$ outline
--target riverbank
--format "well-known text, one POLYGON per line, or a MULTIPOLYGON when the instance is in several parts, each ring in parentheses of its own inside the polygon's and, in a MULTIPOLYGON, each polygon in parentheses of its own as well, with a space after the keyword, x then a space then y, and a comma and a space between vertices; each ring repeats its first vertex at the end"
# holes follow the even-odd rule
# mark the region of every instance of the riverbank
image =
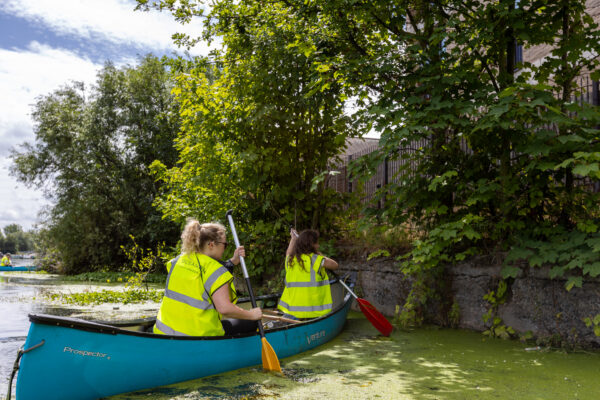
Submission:
MULTIPOLYGON (((451 318, 456 327, 483 332, 491 328, 499 330, 511 328, 515 333, 509 335, 513 338, 526 337, 535 339, 541 345, 563 346, 569 348, 587 348, 600 349, 600 337, 595 335, 593 326, 587 326, 585 320, 600 315, 600 277, 585 277, 581 287, 574 287, 569 291, 565 290, 566 277, 549 278, 551 266, 522 269, 516 278, 502 279, 503 260, 501 256, 478 256, 453 265, 447 265, 434 288, 441 296, 429 299, 423 312, 426 323, 449 325, 451 318), (500 282, 506 283, 505 289, 501 297, 497 297, 500 282), (485 297, 494 292, 494 305, 485 297), (486 320, 483 316, 491 310, 492 317, 486 320)), ((387 316, 394 316, 406 303, 414 280, 402 274, 395 258, 381 258, 369 260, 357 258, 340 262, 343 271, 353 271, 358 273, 357 287, 359 292, 379 310, 387 316)))

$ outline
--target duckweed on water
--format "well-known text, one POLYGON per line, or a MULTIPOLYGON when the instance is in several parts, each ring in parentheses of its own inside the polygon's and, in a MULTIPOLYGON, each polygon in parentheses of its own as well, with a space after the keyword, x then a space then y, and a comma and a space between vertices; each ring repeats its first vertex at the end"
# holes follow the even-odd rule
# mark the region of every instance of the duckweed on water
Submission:
POLYGON ((247 368, 223 374, 164 387, 115 397, 115 399, 203 399, 400 399, 596 399, 600 389, 600 353, 567 353, 550 350, 540 351, 525 351, 530 345, 517 342, 486 338, 479 333, 467 331, 444 329, 418 329, 410 331, 395 331, 389 339, 381 337, 361 314, 352 313, 342 334, 330 342, 314 350, 280 360, 285 377, 265 373, 258 367, 247 368))
POLYGON ((103 290, 101 292, 93 291, 78 293, 53 293, 46 295, 50 300, 57 301, 68 304, 84 305, 94 305, 106 303, 119 303, 123 304, 138 303, 149 301, 159 303, 165 293, 160 290, 127 290, 123 291, 103 290))

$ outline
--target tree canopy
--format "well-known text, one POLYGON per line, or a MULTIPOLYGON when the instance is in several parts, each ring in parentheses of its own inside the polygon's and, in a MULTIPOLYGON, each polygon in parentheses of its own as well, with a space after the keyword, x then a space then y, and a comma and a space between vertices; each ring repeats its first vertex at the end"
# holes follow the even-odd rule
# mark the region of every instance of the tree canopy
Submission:
MULTIPOLYGON (((209 60, 212 69, 197 68, 179 75, 174 93, 181 106, 182 130, 176 141, 179 154, 178 165, 170 169, 157 162, 153 166, 158 177, 165 182, 166 192, 156 203, 167 216, 178 222, 191 215, 205 221, 224 220, 226 209, 235 209, 237 217, 241 219, 240 230, 252 247, 249 257, 255 267, 251 272, 257 274, 269 270, 274 263, 281 263, 283 259, 281 250, 290 225, 295 223, 302 228, 330 229, 334 218, 341 209, 343 197, 323 183, 313 185, 314 179, 327 170, 328 165, 345 145, 345 139, 355 131, 344 111, 346 99, 337 81, 323 86, 311 71, 315 58, 312 50, 298 51, 298 37, 312 34, 310 30, 287 24, 286 8, 277 3, 226 2, 215 3, 206 26, 206 38, 222 40, 224 47, 209 60)), ((329 44, 324 39, 320 45, 324 51, 329 44)))
MULTIPOLYGON (((197 124, 197 132, 220 123, 217 144, 231 173, 254 169, 253 182, 234 177, 235 182, 245 182, 236 195, 254 196, 267 206, 279 197, 290 207, 290 199, 265 182, 285 172, 289 156, 298 168, 313 171, 310 159, 292 152, 255 152, 281 131, 282 144, 295 141, 327 149, 342 145, 341 140, 331 142, 324 136, 312 136, 297 117, 313 126, 320 122, 334 128, 336 119, 308 118, 295 107, 315 111, 314 104, 338 105, 352 98, 356 107, 347 126, 352 126, 359 135, 372 128, 380 133, 380 151, 357 162, 352 173, 367 177, 386 160, 403 160, 403 166, 373 200, 385 207, 365 211, 367 217, 376 216, 396 226, 408 222, 419 227, 421 236, 404 262, 405 272, 417 274, 483 251, 510 251, 504 274, 507 278, 519 273, 513 262, 525 257, 531 265, 554 264, 553 276, 568 275, 568 288, 581 284, 582 274, 599 275, 597 194, 588 185, 599 180, 598 108, 572 100, 583 92, 577 77, 588 74, 595 80, 600 46, 598 27, 586 12, 586 1, 508 0, 489 1, 347 0, 216 1, 208 14, 201 9, 202 1, 138 1, 140 8, 155 7, 172 12, 176 19, 186 23, 198 17, 205 22, 205 39, 221 39, 224 47, 211 58, 221 73, 209 93, 221 93, 222 102, 200 106, 211 118, 199 121, 197 111, 182 117, 197 124), (517 46, 550 48, 550 53, 537 63, 523 62, 516 57, 517 46), (269 188, 263 196, 256 188, 269 188), (229 135, 235 125, 237 135, 229 135), (229 110, 222 116, 217 110, 229 110)), ((207 87, 208 83, 185 80, 183 93, 207 87)), ((301 201, 322 208, 328 205, 306 195, 301 201)), ((177 35, 178 42, 191 45, 196 39, 177 35)), ((197 148, 180 140, 180 153, 197 148)), ((306 173, 307 180, 316 174, 306 173)))
POLYGON ((45 213, 41 235, 47 251, 57 253, 65 272, 77 272, 98 266, 118 268, 124 265, 125 257, 119 246, 129 243, 131 234, 142 247, 154 247, 163 240, 172 245, 177 241, 178 227, 171 222, 165 221, 152 205, 159 187, 147 168, 153 161, 159 159, 166 165, 173 166, 177 156, 173 141, 179 129, 179 119, 171 92, 173 83, 166 67, 154 56, 145 56, 136 67, 129 66, 118 68, 108 61, 98 74, 96 84, 88 89, 82 83, 74 82, 38 99, 33 111, 35 142, 23 144, 14 154, 12 172, 19 180, 27 184, 43 187, 53 204, 45 213))
POLYGON ((0 232, 0 252, 14 254, 18 252, 25 252, 34 250, 35 231, 31 231, 25 232, 21 226, 17 224, 8 224, 0 232))

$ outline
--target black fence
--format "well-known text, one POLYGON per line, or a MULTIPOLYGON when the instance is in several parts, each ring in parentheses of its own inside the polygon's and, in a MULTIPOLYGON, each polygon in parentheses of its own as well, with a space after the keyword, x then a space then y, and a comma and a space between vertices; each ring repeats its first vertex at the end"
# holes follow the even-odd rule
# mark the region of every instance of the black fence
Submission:
MULTIPOLYGON (((412 157, 408 157, 408 161, 401 156, 391 160, 387 157, 384 162, 378 166, 377 173, 373 175, 371 179, 361 186, 361 203, 370 203, 378 189, 392 181, 397 182, 398 171, 406 166, 406 162, 412 164, 408 169, 413 176, 416 172, 416 163, 409 161, 412 157)), ((337 170, 338 174, 330 175, 326 183, 327 187, 335 189, 338 193, 353 193, 359 190, 358 181, 349 176, 348 166, 352 161, 364 156, 378 149, 378 145, 376 144, 347 156, 339 163, 330 167, 331 172, 337 170)), ((576 102, 581 105, 585 103, 597 106, 600 105, 599 82, 591 80, 589 76, 583 76, 578 82, 579 88, 576 96, 572 96, 572 102, 576 102)), ((430 141, 425 139, 414 142, 399 151, 404 154, 413 154, 430 146, 430 141)), ((583 179, 576 179, 576 184, 586 186, 594 192, 600 191, 600 182, 583 179)), ((460 144, 461 150, 467 153, 473 152, 464 138, 460 144)), ((556 131, 558 127, 547 127, 556 131)), ((381 207, 382 203, 377 205, 381 207)))

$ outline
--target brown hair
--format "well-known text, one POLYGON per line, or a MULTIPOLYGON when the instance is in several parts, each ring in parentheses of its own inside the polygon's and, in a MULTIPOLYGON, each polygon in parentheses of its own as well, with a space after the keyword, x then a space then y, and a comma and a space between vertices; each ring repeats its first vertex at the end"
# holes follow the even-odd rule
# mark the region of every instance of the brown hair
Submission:
POLYGON ((308 229, 301 232, 296 239, 295 243, 287 260, 289 265, 291 263, 293 258, 296 258, 301 268, 305 271, 307 271, 307 268, 304 264, 302 258, 301 259, 302 254, 307 254, 314 253, 315 249, 314 247, 317 243, 319 238, 319 234, 316 230, 312 230, 308 229))
POLYGON ((212 241, 219 241, 226 233, 226 229, 222 224, 216 223, 208 223, 200 224, 196 219, 189 219, 185 227, 181 236, 182 242, 182 251, 187 254, 195 252, 200 252, 203 247, 208 243, 212 241))

